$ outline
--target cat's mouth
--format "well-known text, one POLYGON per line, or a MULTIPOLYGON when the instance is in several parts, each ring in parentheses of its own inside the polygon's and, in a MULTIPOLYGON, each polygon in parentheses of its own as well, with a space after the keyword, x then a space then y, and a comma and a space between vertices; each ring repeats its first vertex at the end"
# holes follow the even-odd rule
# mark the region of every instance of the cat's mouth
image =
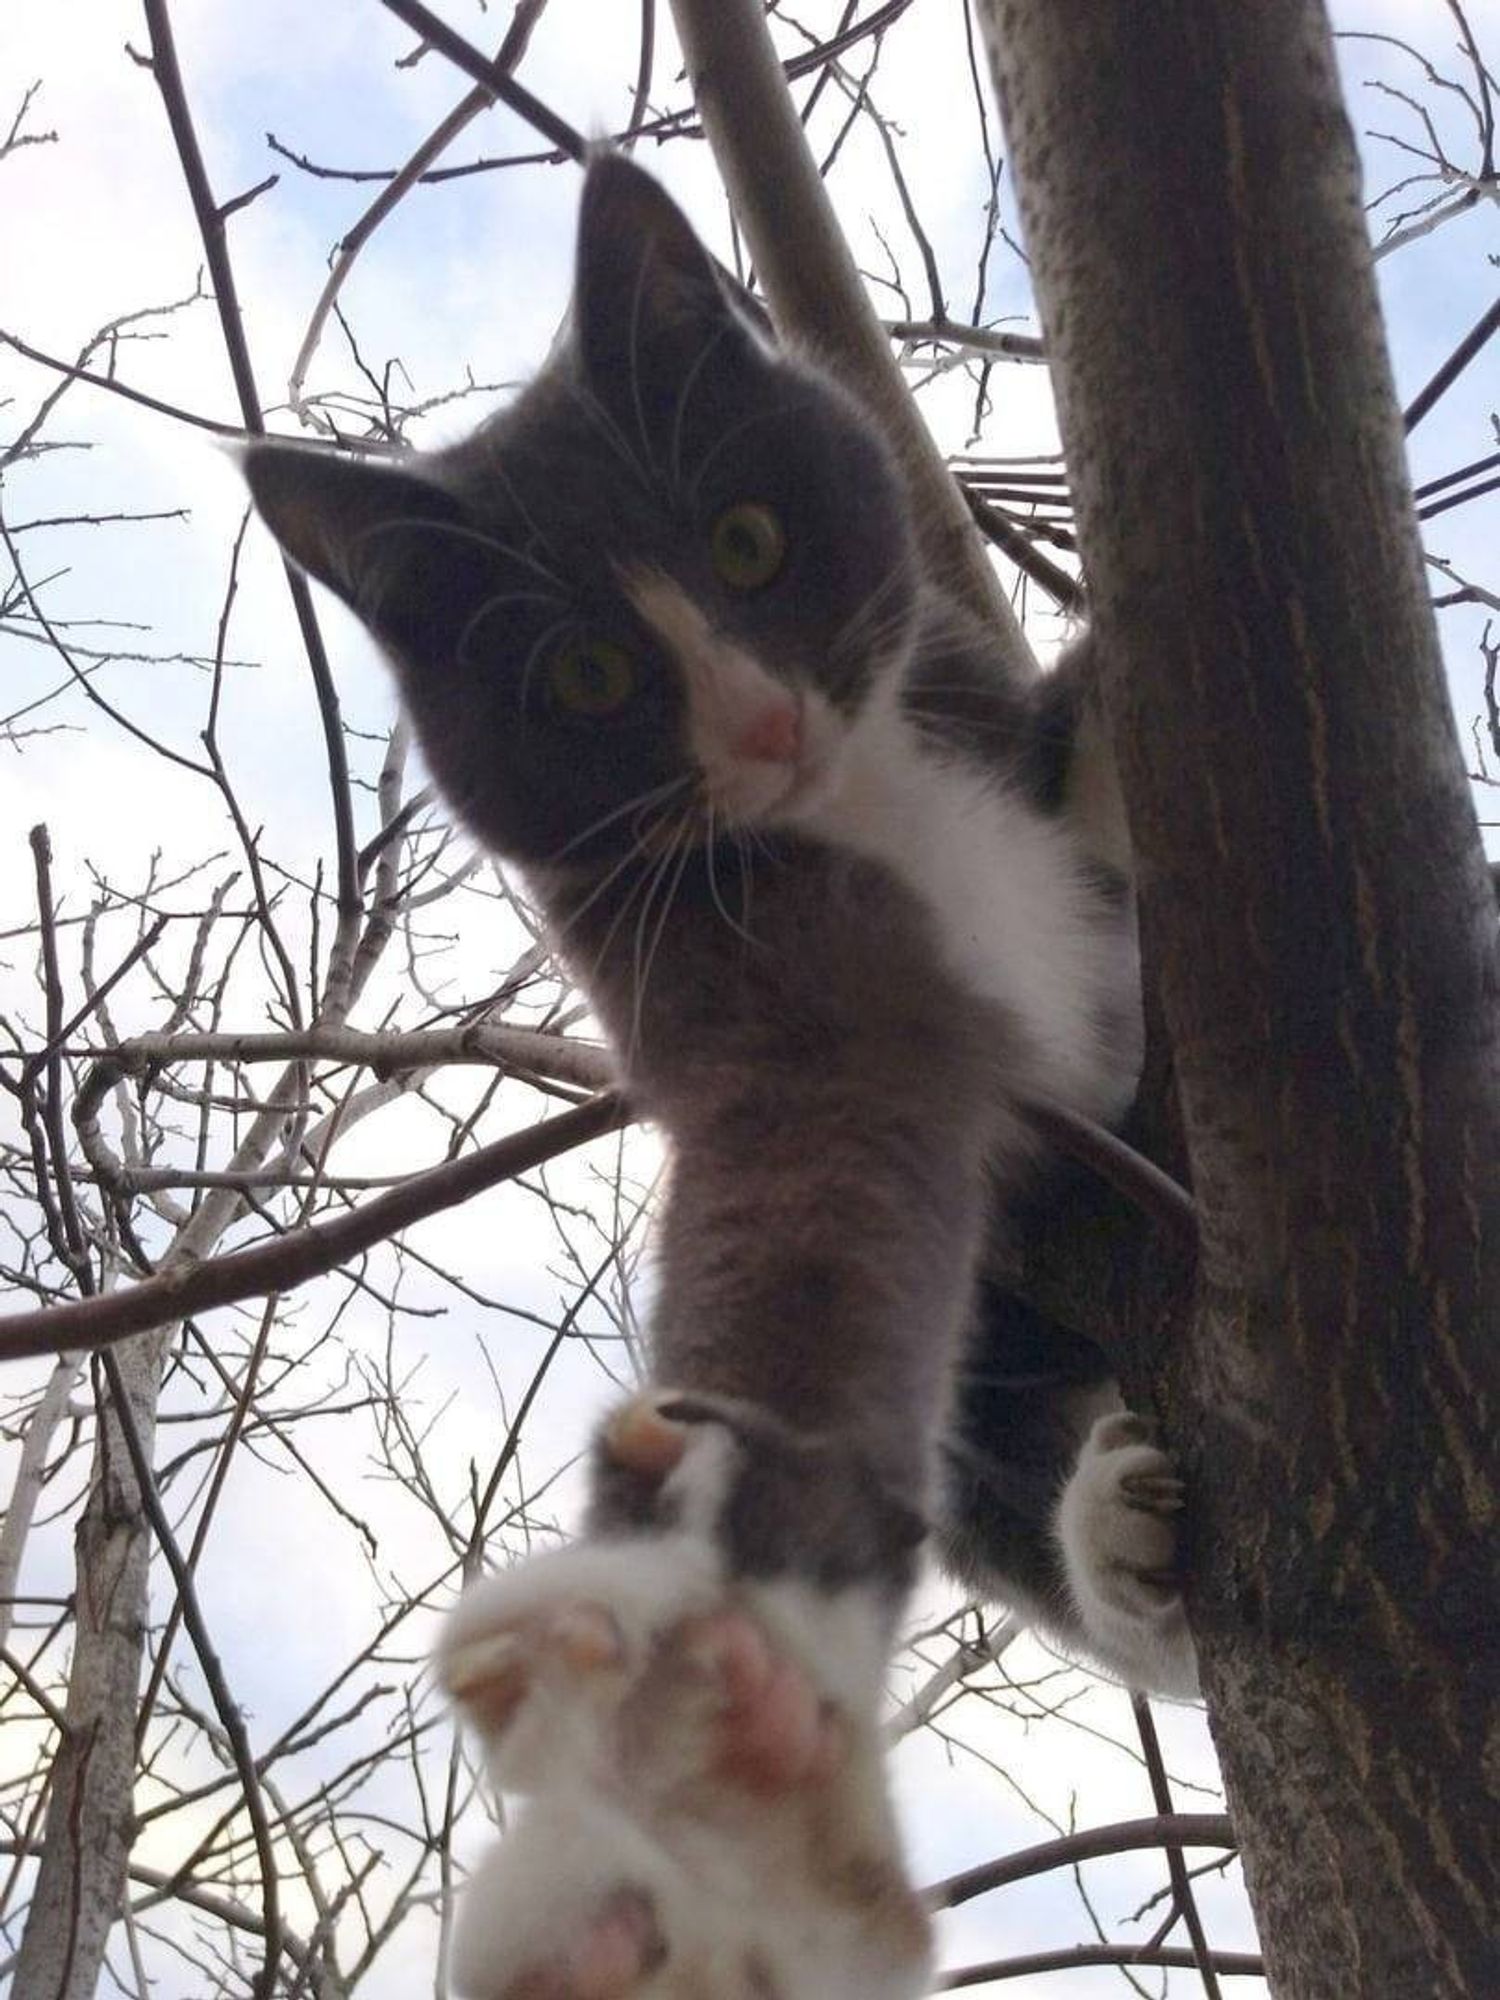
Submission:
POLYGON ((680 813, 664 815, 635 833, 635 845, 644 855, 663 855, 678 851, 686 835, 690 845, 704 845, 719 839, 802 824, 812 815, 830 788, 825 769, 798 766, 767 771, 761 767, 719 773, 715 778, 704 777, 680 813))
POLYGON ((842 733, 833 715, 815 694, 804 693, 789 707, 768 708, 732 748, 704 759, 703 800, 711 826, 727 831, 795 825, 805 820, 827 796, 836 782, 842 733))

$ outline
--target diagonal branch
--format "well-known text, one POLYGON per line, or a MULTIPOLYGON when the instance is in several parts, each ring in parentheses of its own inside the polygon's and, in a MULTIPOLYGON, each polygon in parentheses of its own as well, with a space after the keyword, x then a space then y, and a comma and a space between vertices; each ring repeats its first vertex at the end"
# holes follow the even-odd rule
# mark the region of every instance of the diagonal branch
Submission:
POLYGON ((1109 1855, 1156 1848, 1169 1843, 1181 1848, 1204 1847, 1232 1848, 1236 1841, 1227 1815, 1167 1813, 1075 1832, 1025 1848, 957 1874, 935 1884, 925 1893, 933 1908, 951 1909, 980 1895, 1038 1875, 1109 1855))
MULTIPOLYGON (((472 120, 496 101, 491 85, 477 83, 439 123, 338 243, 330 275, 315 306, 289 377, 288 400, 294 413, 305 419, 309 413, 302 394, 306 375, 335 304, 367 242, 472 120)), ((521 60, 547 0, 520 0, 493 64, 494 71, 508 75, 521 60)))
POLYGON ((630 1115, 622 1097, 605 1091, 572 1110, 417 1176, 342 1216, 259 1245, 200 1262, 185 1261, 132 1288, 88 1300, 0 1318, 0 1360, 99 1348, 213 1308, 299 1287, 397 1232, 622 1126, 630 1115))
MULTIPOLYGON (((214 201, 179 66, 166 0, 143 0, 150 38, 150 68, 161 93, 206 254, 224 342, 245 428, 251 435, 263 435, 265 426, 228 250, 224 208, 214 201)), ((309 664, 324 736, 333 807, 337 860, 337 905, 342 929, 357 921, 360 909, 351 790, 338 696, 306 579, 287 563, 286 576, 295 614, 309 664)))
POLYGON ((933 573, 994 629, 1015 672, 1029 677, 1037 671, 1031 649, 984 553, 963 499, 911 398, 887 335, 865 291, 821 180, 758 0, 673 0, 673 12, 700 115, 779 328, 813 349, 867 404, 895 449, 909 482, 920 538, 933 573))
POLYGON ((489 101, 501 102, 559 147, 566 155, 581 163, 587 155, 587 143, 575 129, 506 73, 500 64, 491 62, 418 0, 381 0, 385 7, 479 85, 489 101))

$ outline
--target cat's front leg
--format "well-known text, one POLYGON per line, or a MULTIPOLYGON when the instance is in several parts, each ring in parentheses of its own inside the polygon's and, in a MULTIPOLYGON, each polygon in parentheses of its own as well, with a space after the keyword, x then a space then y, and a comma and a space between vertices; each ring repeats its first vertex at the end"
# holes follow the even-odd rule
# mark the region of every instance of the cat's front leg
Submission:
POLYGON ((1101 1662, 1134 1688, 1190 1698, 1198 1693, 1197 1660, 1183 1605, 1180 1582, 1179 1535, 1184 1489, 1173 1462, 1155 1441, 1150 1423, 1130 1411, 1115 1411, 1094 1422, 1058 1504, 1054 1526, 1073 1606, 1087 1644, 1101 1662))
POLYGON ((524 1797, 514 1827, 472 1877, 459 1915, 452 1970, 458 1990, 481 2000, 908 2000, 925 1989, 927 1918, 906 1882, 884 1785, 877 1711, 890 1627, 913 1543, 905 1512, 871 1492, 867 1474, 846 1453, 794 1436, 761 1412, 712 1400, 637 1398, 606 1428, 599 1451, 594 1531, 585 1541, 475 1586, 453 1614, 438 1654, 441 1676, 481 1736, 497 1784, 524 1797), (794 1568, 787 1548, 813 1494, 825 1530, 810 1563, 794 1568))

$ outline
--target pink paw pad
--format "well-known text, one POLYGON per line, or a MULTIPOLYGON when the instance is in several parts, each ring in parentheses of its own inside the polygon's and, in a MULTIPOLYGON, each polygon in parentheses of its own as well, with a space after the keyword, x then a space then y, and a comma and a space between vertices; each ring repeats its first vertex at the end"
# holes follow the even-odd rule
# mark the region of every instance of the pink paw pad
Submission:
POLYGON ((828 1706, 799 1667, 774 1651, 766 1634, 744 1614, 731 1610, 688 1624, 679 1636, 686 1657, 695 1668, 719 1680, 724 1702, 716 1730, 716 1768, 748 1789, 765 1793, 786 1790, 827 1774, 837 1760, 842 1738, 828 1706))
POLYGON ((626 2000, 663 1961, 665 1950, 649 1899, 633 1889, 622 1889, 611 1897, 589 1925, 581 1941, 560 1961, 545 1967, 532 1967, 508 1984, 503 2000, 626 2000))

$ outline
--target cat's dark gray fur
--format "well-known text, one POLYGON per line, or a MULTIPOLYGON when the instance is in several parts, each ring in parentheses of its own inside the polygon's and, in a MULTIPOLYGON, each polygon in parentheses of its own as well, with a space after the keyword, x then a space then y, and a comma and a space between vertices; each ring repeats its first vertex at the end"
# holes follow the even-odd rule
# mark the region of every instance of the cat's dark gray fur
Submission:
MULTIPOLYGON (((1024 1175, 1029 1146, 1019 1104, 1037 1085, 1034 1027, 954 973, 924 902, 878 860, 788 827, 676 830, 691 773, 684 680, 628 581, 645 573, 670 579, 718 637, 852 716, 891 673, 932 752, 1004 789, 1037 821, 1060 812, 1077 697, 1076 668, 1025 688, 1010 681, 988 636, 923 582, 900 478, 873 425, 825 371, 770 345, 659 189, 623 158, 601 157, 585 181, 572 335, 517 401, 455 448, 392 465, 265 443, 245 464, 260 511, 295 558, 356 608, 389 652, 430 770, 458 815, 487 846, 520 865, 623 1064, 630 1092, 671 1139, 673 1174, 659 1229, 660 1287, 651 1348, 656 1380, 698 1396, 738 1398, 791 1429, 837 1439, 891 1495, 888 1576, 906 1577, 912 1539, 893 1525, 932 1501, 934 1455, 957 1373, 965 1390, 949 1488, 965 1515, 949 1537, 971 1571, 999 1558, 995 1583, 1078 1636, 1052 1541, 1051 1516, 1106 1376, 1098 1354, 974 1283, 988 1216, 1024 1175), (637 665, 635 697, 605 722, 564 713, 549 696, 548 660, 573 630, 605 635, 637 665), (773 507, 786 528, 786 558, 773 590, 726 590, 708 556, 711 523, 745 498, 773 507)), ((1081 918, 1106 939, 1129 928, 1120 885, 1078 869, 1081 918)), ((1133 994, 1127 977, 1102 993, 1097 1036, 1126 1071, 1133 994)), ((772 1539, 793 1569, 833 1560, 817 1534, 799 1557, 796 1509, 780 1499, 772 1539)), ((629 1519, 628 1496, 601 1480, 596 1518, 629 1519)))

